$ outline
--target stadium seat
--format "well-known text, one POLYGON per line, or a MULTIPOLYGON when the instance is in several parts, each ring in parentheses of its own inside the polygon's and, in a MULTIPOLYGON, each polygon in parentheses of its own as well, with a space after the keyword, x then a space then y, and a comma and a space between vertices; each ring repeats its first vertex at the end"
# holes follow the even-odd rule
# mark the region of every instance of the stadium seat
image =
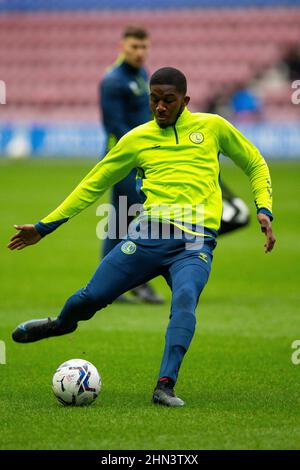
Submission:
MULTIPOLYGON (((98 83, 105 70, 116 58, 119 38, 123 27, 131 23, 140 23, 150 30, 152 47, 149 59, 150 72, 161 66, 170 65, 180 67, 188 75, 192 110, 201 110, 222 88, 246 83, 277 63, 289 47, 300 43, 300 14, 298 8, 267 8, 205 9, 181 9, 180 14, 176 8, 168 8, 168 14, 161 10, 127 10, 79 11, 26 12, 1 13, 0 18, 0 78, 8 83, 8 104, 0 119, 15 118, 36 113, 40 116, 43 112, 46 120, 50 113, 58 119, 98 119, 98 83)), ((274 97, 266 92, 265 106, 280 113, 291 116, 297 113, 290 111, 286 91, 281 91, 280 96, 274 97)), ((29 10, 34 5, 26 2, 29 10)))

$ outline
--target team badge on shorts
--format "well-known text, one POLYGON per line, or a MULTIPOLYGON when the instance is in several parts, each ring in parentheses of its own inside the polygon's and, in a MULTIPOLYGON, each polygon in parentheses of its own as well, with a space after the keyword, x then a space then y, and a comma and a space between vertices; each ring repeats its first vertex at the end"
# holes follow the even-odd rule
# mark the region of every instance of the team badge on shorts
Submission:
POLYGON ((136 251, 136 244, 134 242, 130 241, 127 241, 121 245, 121 251, 124 253, 129 255, 135 253, 136 251))
POLYGON ((192 142, 196 144, 199 144, 203 142, 204 138, 203 134, 200 132, 194 132, 190 134, 189 137, 192 142))

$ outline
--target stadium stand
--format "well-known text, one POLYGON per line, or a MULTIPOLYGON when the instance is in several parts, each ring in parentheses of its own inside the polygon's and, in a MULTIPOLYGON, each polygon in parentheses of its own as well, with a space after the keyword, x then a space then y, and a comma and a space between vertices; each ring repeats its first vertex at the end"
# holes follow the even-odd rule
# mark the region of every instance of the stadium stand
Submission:
MULTIPOLYGON (((224 0, 185 0, 183 3, 182 0, 114 0, 114 3, 110 0, 1 0, 0 5, 0 10, 9 11, 36 11, 45 10, 49 11, 54 10, 82 10, 86 11, 88 10, 107 9, 111 10, 116 9, 147 9, 152 10, 160 8, 161 9, 173 8, 180 9, 184 8, 215 7, 224 7, 224 0)), ((300 6, 300 0, 226 0, 226 6, 229 7, 276 6, 300 6)))
MULTIPOLYGON (((150 30, 152 41, 152 48, 149 63, 150 72, 163 65, 170 65, 183 69, 188 77, 193 110, 204 109, 213 96, 222 92, 229 93, 240 83, 247 83, 279 62, 287 53, 289 49, 300 43, 300 8, 211 9, 203 10, 176 10, 170 9, 167 14, 163 11, 127 11, 126 15, 121 11, 75 12, 58 12, 4 13, 0 15, 0 78, 9 84, 8 95, 9 99, 6 108, 6 119, 64 119, 99 120, 97 102, 97 84, 106 67, 115 60, 118 42, 122 28, 131 23, 139 23, 150 30)), ((290 84, 282 83, 279 92, 265 89, 267 114, 271 118, 281 112, 290 118, 298 117, 298 113, 286 98, 290 91, 290 84)))
MULTIPOLYGON (((121 30, 129 24, 140 24, 150 31, 152 45, 148 65, 149 72, 166 65, 178 67, 184 71, 188 78, 191 110, 218 112, 234 120, 238 117, 230 109, 231 97, 240 87, 248 88, 262 103, 262 112, 258 118, 271 126, 271 130, 256 130, 256 135, 252 136, 252 128, 244 129, 254 140, 264 133, 272 134, 272 154, 276 153, 286 135, 296 135, 300 120, 300 107, 291 103, 293 75, 297 77, 299 66, 295 61, 300 46, 300 0, 230 0, 225 3, 217 0, 120 0, 0 0, 0 78, 6 85, 6 105, 0 107, 0 153, 26 152, 29 147, 34 152, 35 137, 41 135, 41 126, 48 126, 43 129, 44 140, 54 153, 59 141, 63 146, 61 151, 72 154, 70 139, 82 141, 76 153, 95 153, 99 146, 99 137, 90 137, 99 132, 98 83, 106 69, 116 59, 121 30), (86 148, 86 131, 94 145, 91 149, 86 148), (70 138, 70 123, 73 123, 73 134, 70 138), (290 127, 288 131, 283 126, 289 123, 290 127), (6 144, 10 138, 12 145, 6 144), (276 126, 280 126, 280 135, 276 126)), ((295 155, 294 137, 283 145, 289 149, 290 155, 295 155)))

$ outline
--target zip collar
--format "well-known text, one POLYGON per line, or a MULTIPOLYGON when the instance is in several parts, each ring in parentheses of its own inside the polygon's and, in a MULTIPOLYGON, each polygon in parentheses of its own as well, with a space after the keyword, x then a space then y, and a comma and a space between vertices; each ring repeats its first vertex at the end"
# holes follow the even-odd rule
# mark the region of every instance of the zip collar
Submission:
POLYGON ((189 111, 187 107, 185 107, 181 114, 179 116, 176 121, 173 125, 173 126, 177 126, 176 127, 184 124, 189 121, 190 117, 192 113, 189 111))

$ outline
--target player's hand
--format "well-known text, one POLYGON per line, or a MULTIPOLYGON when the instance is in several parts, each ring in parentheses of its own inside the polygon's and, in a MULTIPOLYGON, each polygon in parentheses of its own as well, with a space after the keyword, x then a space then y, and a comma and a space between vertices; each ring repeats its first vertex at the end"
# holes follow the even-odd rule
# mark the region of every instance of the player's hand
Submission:
POLYGON ((259 222, 261 226, 261 230, 266 236, 266 242, 264 246, 265 248, 265 253, 271 252, 273 248, 276 241, 276 239, 273 233, 270 219, 266 214, 260 213, 257 216, 259 222))
POLYGON ((24 225, 14 225, 15 229, 20 231, 12 237, 11 236, 10 242, 7 247, 12 250, 20 250, 30 245, 36 244, 42 237, 38 232, 33 224, 28 224, 24 225))

